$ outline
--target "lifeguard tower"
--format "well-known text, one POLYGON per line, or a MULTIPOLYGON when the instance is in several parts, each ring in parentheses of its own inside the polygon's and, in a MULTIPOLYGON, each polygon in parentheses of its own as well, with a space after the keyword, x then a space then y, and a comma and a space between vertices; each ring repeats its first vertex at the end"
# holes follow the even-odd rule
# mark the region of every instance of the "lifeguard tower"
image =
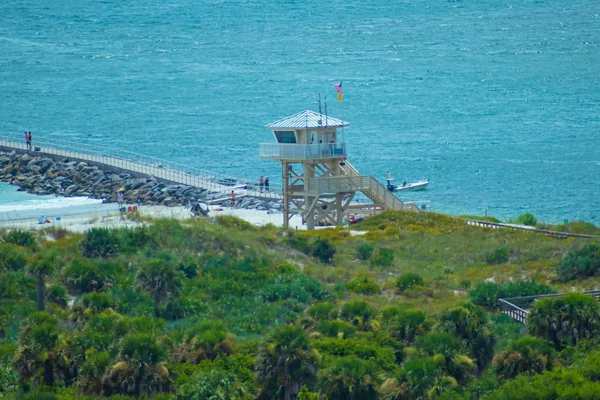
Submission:
POLYGON ((283 202, 283 225, 288 228, 290 217, 299 214, 309 230, 319 225, 342 225, 345 213, 353 212, 357 213, 365 209, 375 212, 388 209, 397 210, 409 209, 418 210, 414 205, 405 204, 373 177, 361 175, 347 160, 347 149, 342 132, 341 138, 337 129, 347 127, 349 122, 307 110, 267 125, 274 135, 276 143, 260 143, 260 157, 282 162, 283 202), (363 192, 374 204, 350 205, 357 192, 363 192))

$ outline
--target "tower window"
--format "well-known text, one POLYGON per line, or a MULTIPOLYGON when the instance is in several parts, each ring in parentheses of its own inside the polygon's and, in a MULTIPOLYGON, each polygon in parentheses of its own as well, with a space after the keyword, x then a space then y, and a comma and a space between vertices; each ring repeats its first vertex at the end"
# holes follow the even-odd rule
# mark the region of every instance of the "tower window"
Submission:
POLYGON ((295 132, 293 131, 274 131, 276 138, 279 143, 286 143, 295 144, 296 142, 295 132))

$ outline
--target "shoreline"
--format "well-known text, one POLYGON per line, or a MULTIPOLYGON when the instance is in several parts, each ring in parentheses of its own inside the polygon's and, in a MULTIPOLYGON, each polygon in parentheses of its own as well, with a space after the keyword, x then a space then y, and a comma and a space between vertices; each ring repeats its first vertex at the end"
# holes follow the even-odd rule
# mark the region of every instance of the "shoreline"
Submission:
MULTIPOLYGON (((0 220, 0 229, 32 229, 61 228, 72 232, 83 233, 90 229, 99 227, 110 228, 126 228, 144 225, 145 221, 136 220, 138 216, 142 218, 149 217, 154 219, 163 218, 171 218, 181 220, 207 217, 194 217, 186 206, 162 206, 150 205, 140 207, 137 213, 121 212, 117 209, 98 212, 94 211, 61 216, 57 221, 57 216, 47 215, 48 223, 40 224, 37 218, 28 218, 0 220)), ((283 213, 275 213, 261 210, 235 209, 223 208, 219 206, 209 206, 210 212, 208 219, 221 215, 235 216, 256 226, 262 226, 268 224, 283 226, 283 213)), ((306 226, 302 224, 300 217, 294 216, 290 222, 290 229, 306 230, 306 226)))

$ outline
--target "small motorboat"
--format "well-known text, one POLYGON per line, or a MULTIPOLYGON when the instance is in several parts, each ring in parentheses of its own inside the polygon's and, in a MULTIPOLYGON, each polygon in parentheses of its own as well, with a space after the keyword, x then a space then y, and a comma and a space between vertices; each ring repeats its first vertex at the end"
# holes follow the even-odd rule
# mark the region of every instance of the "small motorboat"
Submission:
POLYGON ((404 182, 400 185, 388 185, 388 190, 393 191, 391 192, 402 191, 415 191, 422 190, 426 188, 429 182, 429 180, 422 180, 420 181, 412 182, 410 183, 404 182))

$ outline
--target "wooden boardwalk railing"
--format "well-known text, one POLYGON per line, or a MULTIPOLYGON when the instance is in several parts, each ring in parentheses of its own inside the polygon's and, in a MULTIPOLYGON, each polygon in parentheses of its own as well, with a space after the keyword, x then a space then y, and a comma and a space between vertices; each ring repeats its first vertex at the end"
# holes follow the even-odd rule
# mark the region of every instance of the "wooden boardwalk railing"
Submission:
POLYGON ((507 229, 525 231, 540 233, 545 234, 548 236, 564 239, 562 238, 575 238, 596 239, 600 239, 600 236, 595 235, 591 235, 571 233, 541 229, 537 229, 533 227, 528 226, 511 224, 503 223, 497 223, 461 218, 469 225, 487 228, 496 229, 507 229))

